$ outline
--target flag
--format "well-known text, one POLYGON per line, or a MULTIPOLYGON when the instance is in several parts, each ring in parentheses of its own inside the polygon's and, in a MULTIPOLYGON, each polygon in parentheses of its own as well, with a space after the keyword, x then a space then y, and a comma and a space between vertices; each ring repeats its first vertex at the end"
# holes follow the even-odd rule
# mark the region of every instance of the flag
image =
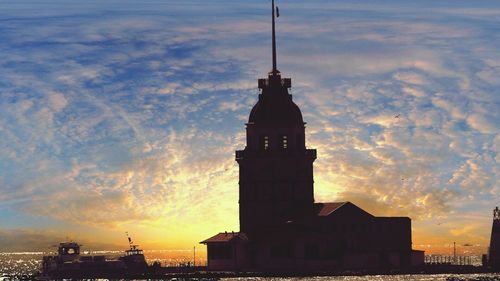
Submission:
POLYGON ((279 17, 279 9, 277 5, 276 8, 276 17, 279 17))

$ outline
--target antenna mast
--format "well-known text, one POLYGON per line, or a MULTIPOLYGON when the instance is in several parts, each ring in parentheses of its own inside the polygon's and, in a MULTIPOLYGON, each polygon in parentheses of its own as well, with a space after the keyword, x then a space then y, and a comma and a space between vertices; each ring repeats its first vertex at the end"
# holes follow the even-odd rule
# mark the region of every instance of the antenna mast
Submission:
POLYGON ((125 232, 126 235, 128 240, 130 249, 132 250, 134 247, 133 243, 130 236, 129 236, 128 232, 125 232))
POLYGON ((276 1, 272 0, 272 53, 273 65, 272 74, 275 75, 280 72, 277 70, 276 53, 276 44, 275 25, 275 2, 276 1))

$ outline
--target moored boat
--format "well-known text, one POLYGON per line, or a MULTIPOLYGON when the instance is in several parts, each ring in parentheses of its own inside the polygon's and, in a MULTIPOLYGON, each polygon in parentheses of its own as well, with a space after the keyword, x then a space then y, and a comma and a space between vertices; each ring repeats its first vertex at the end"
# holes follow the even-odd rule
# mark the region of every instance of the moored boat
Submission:
POLYGON ((114 259, 109 259, 103 255, 80 255, 80 249, 81 245, 75 242, 61 242, 58 246, 57 255, 43 256, 42 263, 41 276, 46 276, 52 278, 83 278, 116 277, 137 276, 146 274, 149 268, 145 258, 143 250, 139 249, 137 245, 133 245, 129 237, 129 249, 125 251, 124 255, 114 259))

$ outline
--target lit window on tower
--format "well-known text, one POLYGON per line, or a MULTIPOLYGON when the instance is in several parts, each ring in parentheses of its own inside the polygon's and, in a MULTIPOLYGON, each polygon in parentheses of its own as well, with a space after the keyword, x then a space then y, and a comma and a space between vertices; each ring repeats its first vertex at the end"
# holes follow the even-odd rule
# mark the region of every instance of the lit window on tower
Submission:
POLYGON ((269 138, 266 134, 264 137, 263 135, 263 148, 264 150, 268 150, 269 148, 269 138))
POLYGON ((288 147, 288 139, 286 135, 283 135, 282 138, 282 147, 283 149, 287 149, 288 147))

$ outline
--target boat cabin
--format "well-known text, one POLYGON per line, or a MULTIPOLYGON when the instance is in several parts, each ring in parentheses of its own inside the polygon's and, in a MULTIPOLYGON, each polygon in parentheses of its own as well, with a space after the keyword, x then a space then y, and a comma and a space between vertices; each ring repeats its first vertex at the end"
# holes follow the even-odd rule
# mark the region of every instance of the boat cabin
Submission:
POLYGON ((126 256, 137 255, 142 255, 144 254, 143 250, 138 249, 137 246, 138 245, 131 245, 130 249, 125 251, 126 255, 126 256))
POLYGON ((62 262, 78 260, 80 257, 80 245, 74 242, 63 242, 59 244, 58 249, 58 255, 60 258, 62 262))

